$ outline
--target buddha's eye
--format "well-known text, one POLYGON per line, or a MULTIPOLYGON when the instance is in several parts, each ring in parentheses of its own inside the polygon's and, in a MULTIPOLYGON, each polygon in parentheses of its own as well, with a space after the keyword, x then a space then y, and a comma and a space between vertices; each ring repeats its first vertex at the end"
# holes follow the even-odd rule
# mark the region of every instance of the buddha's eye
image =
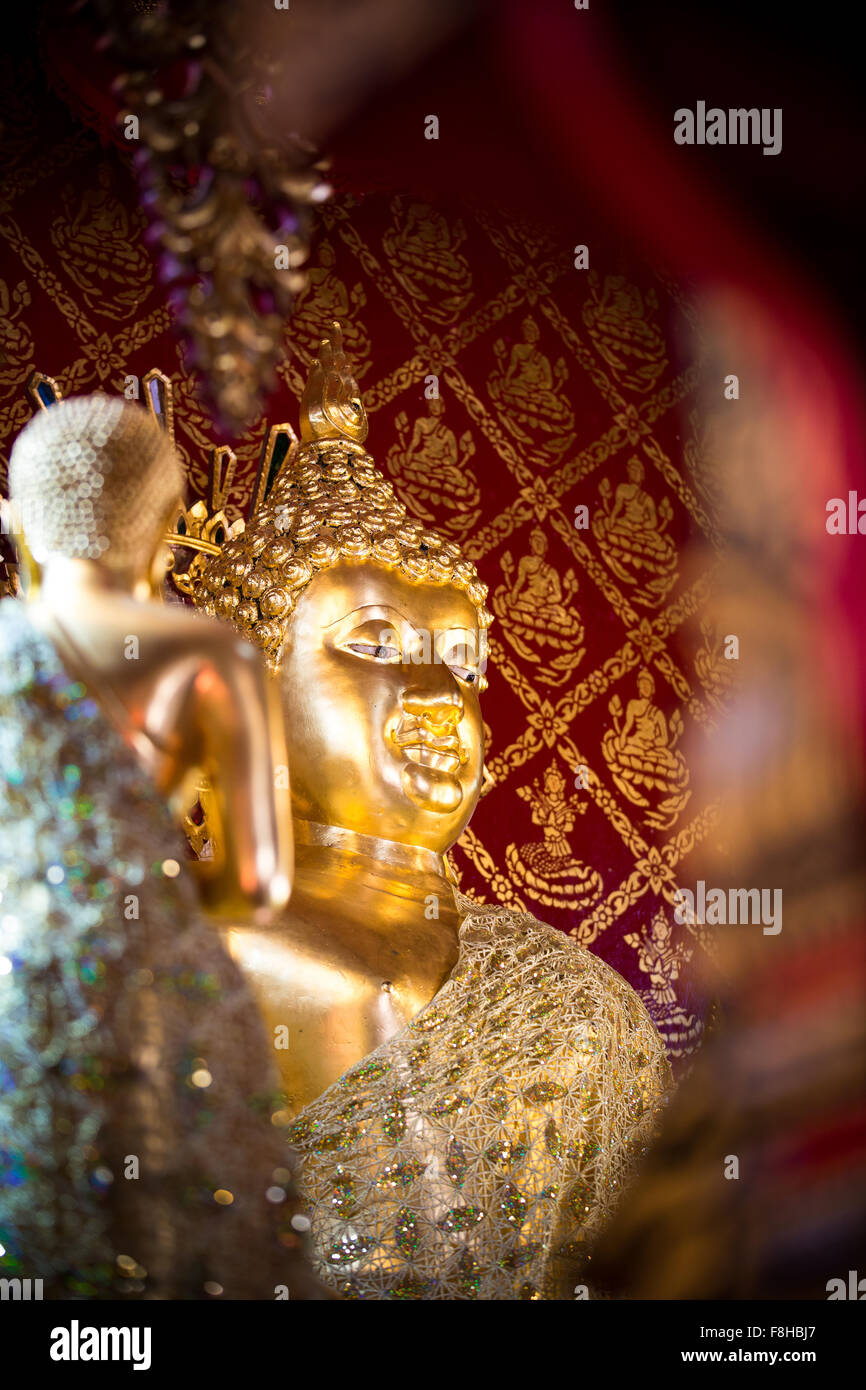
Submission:
POLYGON ((368 659, 391 663, 399 661, 400 653, 398 648, 388 645, 360 642, 348 642, 345 647, 349 650, 368 659))
POLYGON ((452 674, 464 685, 478 687, 480 682, 475 649, 472 644, 464 641, 449 643, 442 656, 452 674))
POLYGON ((478 681, 478 673, 468 668, 453 665, 449 665, 449 668, 458 679, 469 685, 477 685, 478 681))

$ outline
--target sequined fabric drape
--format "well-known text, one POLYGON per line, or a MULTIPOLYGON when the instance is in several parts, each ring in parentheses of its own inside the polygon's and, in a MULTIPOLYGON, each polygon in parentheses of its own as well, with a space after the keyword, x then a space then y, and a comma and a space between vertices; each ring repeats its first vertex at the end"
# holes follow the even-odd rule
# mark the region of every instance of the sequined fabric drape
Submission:
POLYGON ((493 907, 481 909, 461 896, 460 958, 450 979, 408 1027, 352 1069, 302 1112, 287 1136, 300 1155, 299 1195, 311 1220, 316 1272, 348 1299, 512 1299, 573 1298, 579 1283, 592 1292, 591 1246, 644 1152, 665 1102, 670 1071, 658 1036, 633 991, 594 955, 527 915, 493 907))

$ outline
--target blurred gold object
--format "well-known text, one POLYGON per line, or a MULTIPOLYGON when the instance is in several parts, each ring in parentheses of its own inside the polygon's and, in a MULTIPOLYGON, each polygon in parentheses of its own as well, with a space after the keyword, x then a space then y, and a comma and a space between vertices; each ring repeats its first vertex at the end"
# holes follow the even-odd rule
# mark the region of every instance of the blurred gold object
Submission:
MULTIPOLYGON (((614 1297, 648 1300, 824 1300, 861 1257, 866 1219, 862 1101, 866 1074, 866 994, 863 735, 861 709, 852 695, 863 648, 852 628, 863 612, 846 586, 842 557, 826 529, 827 498, 853 483, 856 454, 849 444, 860 428, 853 413, 841 431, 846 378, 814 367, 830 343, 770 291, 757 296, 721 282, 703 293, 698 323, 709 361, 736 362, 751 391, 731 412, 710 376, 698 412, 701 462, 698 477, 722 545, 694 667, 720 717, 713 738, 704 740, 694 728, 684 743, 696 799, 717 798, 722 808, 717 832, 695 847, 691 873, 726 890, 753 883, 779 893, 779 934, 701 923, 697 986, 720 1001, 720 1016, 679 1089, 645 1169, 595 1253, 595 1270, 614 1297), (742 660, 726 662, 720 653, 726 634, 736 635, 742 660)), ((642 691, 629 741, 641 740, 658 789, 687 795, 662 725, 639 732, 653 716, 651 690, 642 691)), ((672 989, 679 967, 669 928, 658 916, 648 938, 629 934, 656 993, 672 989)), ((706 542, 694 536, 681 560, 693 575, 707 566, 706 542)))
POLYGON ((102 395, 64 400, 50 378, 33 377, 30 394, 40 409, 15 442, 10 465, 10 485, 31 617, 57 647, 65 664, 96 690, 110 718, 137 753, 180 820, 190 804, 194 779, 204 771, 212 788, 209 822, 218 847, 214 860, 197 866, 206 908, 218 915, 243 913, 265 921, 289 899, 293 855, 287 786, 274 776, 273 762, 286 763, 283 725, 276 695, 254 654, 220 627, 178 607, 155 602, 171 557, 160 537, 178 512, 183 474, 170 437, 139 406, 102 395))

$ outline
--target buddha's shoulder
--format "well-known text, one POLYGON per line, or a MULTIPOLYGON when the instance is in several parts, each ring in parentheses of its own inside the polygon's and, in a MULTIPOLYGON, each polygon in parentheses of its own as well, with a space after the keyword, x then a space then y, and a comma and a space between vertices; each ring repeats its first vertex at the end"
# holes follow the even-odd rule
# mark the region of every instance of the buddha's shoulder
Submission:
POLYGON ((530 913, 498 904, 481 904, 460 894, 455 894, 462 921, 461 935, 476 960, 484 961, 488 968, 499 969, 520 966, 531 974, 533 968, 544 964, 572 979, 589 978, 597 980, 601 988, 625 999, 640 1000, 632 987, 611 967, 596 954, 560 930, 536 918, 530 913))
POLYGON ((556 996, 558 1004, 575 1003, 584 1021, 590 1017, 603 1018, 606 1026, 622 1033, 636 1031, 645 1034, 654 1051, 663 1046, 642 1000, 632 986, 614 968, 574 939, 528 913, 499 905, 479 904, 459 894, 456 899, 463 919, 462 937, 471 949, 467 959, 486 975, 494 972, 512 978, 512 986, 521 977, 528 987, 546 990, 556 996))

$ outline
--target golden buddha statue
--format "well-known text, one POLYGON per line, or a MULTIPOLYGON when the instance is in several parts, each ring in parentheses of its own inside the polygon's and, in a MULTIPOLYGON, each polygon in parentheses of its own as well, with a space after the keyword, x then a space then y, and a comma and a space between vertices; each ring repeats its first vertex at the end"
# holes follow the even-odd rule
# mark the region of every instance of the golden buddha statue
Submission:
POLYGON ((318 1274, 346 1296, 378 1299, 569 1298, 586 1272, 589 1249, 646 1143, 670 1076, 661 1042, 635 992, 599 958, 526 913, 475 903, 454 890, 445 859, 475 809, 483 779, 481 694, 486 685, 487 589, 454 543, 412 521, 363 447, 368 421, 335 324, 319 353, 301 405, 301 439, 247 530, 210 562, 193 597, 206 611, 224 617, 263 648, 282 693, 287 723, 296 859, 291 902, 268 928, 240 919, 222 934, 257 995, 282 1068, 301 1199, 306 1205, 318 1274))

